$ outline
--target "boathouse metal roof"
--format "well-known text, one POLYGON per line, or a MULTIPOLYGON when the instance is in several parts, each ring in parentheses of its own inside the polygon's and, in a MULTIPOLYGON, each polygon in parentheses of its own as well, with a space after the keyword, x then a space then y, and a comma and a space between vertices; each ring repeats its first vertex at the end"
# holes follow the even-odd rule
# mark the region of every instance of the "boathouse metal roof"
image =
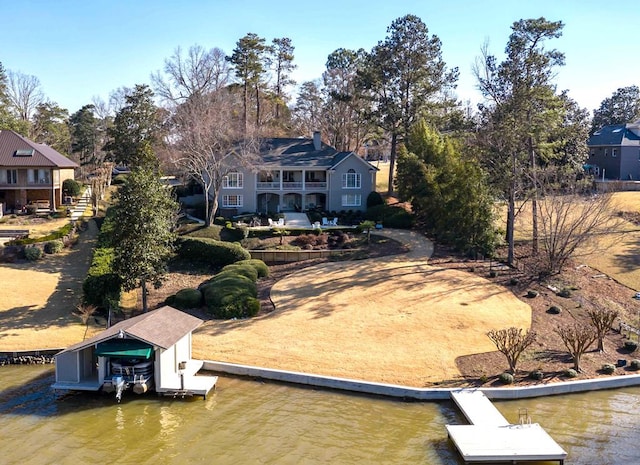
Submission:
POLYGON ((204 322, 200 319, 169 306, 164 306, 160 308, 120 322, 91 338, 71 346, 60 353, 80 350, 103 341, 115 338, 131 338, 140 340, 163 349, 168 349, 204 322))

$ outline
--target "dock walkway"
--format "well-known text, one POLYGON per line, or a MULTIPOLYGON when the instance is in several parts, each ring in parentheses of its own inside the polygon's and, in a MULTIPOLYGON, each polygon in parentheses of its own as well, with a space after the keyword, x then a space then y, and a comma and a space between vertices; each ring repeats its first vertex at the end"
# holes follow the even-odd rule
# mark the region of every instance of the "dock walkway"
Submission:
POLYGON ((567 454, 546 432, 539 424, 532 424, 528 423, 515 425, 509 423, 500 413, 482 391, 476 390, 461 390, 450 393, 452 398, 471 425, 446 425, 448 434, 465 462, 508 462, 512 463, 530 461, 557 461, 562 465, 567 454))

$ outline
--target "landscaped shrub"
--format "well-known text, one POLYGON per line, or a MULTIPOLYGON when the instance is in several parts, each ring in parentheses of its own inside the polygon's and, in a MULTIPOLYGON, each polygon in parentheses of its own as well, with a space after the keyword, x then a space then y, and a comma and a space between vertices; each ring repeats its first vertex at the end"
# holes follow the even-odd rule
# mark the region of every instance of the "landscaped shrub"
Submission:
POLYGON ((542 380, 544 377, 544 373, 540 370, 534 370, 529 373, 529 378, 533 379, 534 380, 542 380))
POLYGON ((518 285, 519 283, 519 282, 518 278, 510 278, 509 284, 513 286, 518 285))
POLYGON ((238 265, 247 264, 252 265, 256 271, 258 275, 258 279, 259 278, 269 277, 269 268, 267 264, 263 261, 259 259, 250 259, 248 260, 243 260, 235 263, 238 265))
POLYGON ((574 369, 568 369, 564 371, 564 375, 569 378, 575 378, 578 376, 578 372, 574 369))
POLYGON ((562 311, 560 307, 553 305, 555 306, 550 306, 548 310, 547 309, 547 313, 556 315, 561 313, 562 311))
POLYGON ((538 296, 539 295, 538 291, 532 290, 528 290, 527 293, 527 297, 530 298, 534 298, 538 296))
POLYGON ((630 366, 629 364, 630 369, 636 371, 640 369, 640 360, 636 359, 632 360, 631 359, 630 366))
POLYGON ((375 191, 371 191, 367 197, 366 204, 367 209, 374 207, 378 205, 384 205, 384 201, 380 193, 379 193, 375 191))
POLYGON ((403 229, 408 229, 412 227, 414 219, 414 216, 401 207, 385 205, 378 205, 371 208, 368 208, 364 215, 364 220, 371 220, 384 225, 384 227, 403 229))
POLYGON ((246 277, 250 279, 254 282, 256 282, 258 277, 258 272, 255 267, 250 264, 246 263, 237 262, 226 266, 222 269, 221 273, 230 272, 238 274, 246 277))
POLYGON ((634 352, 638 347, 638 343, 635 341, 625 341, 624 344, 624 349, 628 351, 629 352, 634 352))
POLYGON ((513 375, 509 373, 503 372, 499 377, 500 382, 503 384, 513 384, 513 383, 515 379, 513 375))
POLYGON ((29 246, 24 249, 25 258, 30 261, 34 261, 40 259, 42 256, 42 251, 39 247, 33 246, 29 246))
POLYGON ((124 184, 127 175, 123 174, 120 174, 113 177, 111 183, 113 185, 117 185, 124 184))
POLYGON ((256 298, 257 296, 257 286, 252 280, 246 277, 235 273, 231 271, 227 271, 216 276, 201 286, 201 290, 203 294, 205 303, 209 311, 214 317, 223 319, 236 318, 244 318, 254 316, 259 312, 260 305, 256 298))
POLYGON ((305 249, 324 248, 327 244, 328 239, 326 234, 307 234, 301 235, 292 240, 291 244, 305 249))
POLYGON ((231 242, 239 242, 248 237, 249 231, 246 226, 241 226, 233 227, 230 222, 220 231, 220 239, 224 241, 231 242))
POLYGON ((80 195, 81 186, 78 182, 73 179, 67 179, 63 181, 62 189, 64 194, 68 196, 76 197, 80 195))
POLYGON ((73 225, 71 223, 67 223, 56 231, 45 236, 37 238, 28 238, 18 239, 8 242, 9 245, 25 245, 61 239, 65 236, 69 235, 73 229, 73 225))
POLYGON ((219 241, 203 238, 194 238, 184 237, 178 239, 177 255, 184 260, 207 265, 212 268, 221 268, 225 266, 241 260, 247 260, 251 258, 250 253, 237 244, 219 241))
POLYGON ((111 265, 114 256, 114 252, 112 248, 97 248, 94 252, 94 254, 88 275, 83 282, 84 303, 104 307, 108 305, 108 302, 116 302, 120 300, 121 286, 120 278, 112 271, 111 265))
POLYGON ((556 294, 560 297, 567 298, 571 297, 572 293, 571 289, 567 288, 563 288, 556 294))
POLYGON ((213 225, 209 227, 202 227, 190 232, 186 235, 190 237, 201 238, 206 238, 216 240, 220 240, 220 232, 223 228, 217 225, 213 225))
POLYGON ((175 294, 167 298, 166 301, 167 304, 175 307, 182 310, 188 309, 197 308, 201 307, 203 301, 203 297, 201 291, 197 289, 186 288, 179 291, 175 294))
POLYGON ((46 243, 45 242, 44 249, 45 253, 50 254, 55 254, 60 252, 63 250, 64 246, 63 242, 60 240, 53 240, 55 241, 50 241, 46 243))
POLYGON ((615 371, 615 365, 610 363, 605 363, 607 364, 603 364, 601 370, 604 374, 613 374, 615 371))

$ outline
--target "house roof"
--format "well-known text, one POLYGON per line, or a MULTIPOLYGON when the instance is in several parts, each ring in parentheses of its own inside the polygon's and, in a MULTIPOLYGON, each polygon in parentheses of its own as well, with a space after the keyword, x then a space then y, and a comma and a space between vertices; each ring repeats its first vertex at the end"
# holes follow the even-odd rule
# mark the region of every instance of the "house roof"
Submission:
MULTIPOLYGON (((312 138, 266 138, 261 140, 260 145, 260 153, 265 167, 311 167, 329 169, 335 166, 349 156, 358 156, 352 152, 340 152, 325 143, 321 143, 320 151, 316 149, 312 138)), ((361 160, 369 165, 371 169, 377 169, 365 161, 361 160)))
POLYGON ((172 346, 187 334, 191 332, 201 325, 203 321, 193 316, 169 306, 166 306, 120 322, 91 338, 67 348, 60 353, 80 350, 103 341, 119 336, 122 330, 123 337, 137 339, 152 345, 167 349, 172 346))
POLYGON ((10 130, 0 130, 0 166, 7 167, 46 167, 69 168, 77 168, 79 165, 45 144, 38 144, 10 130))
POLYGON ((591 135, 587 143, 588 146, 599 146, 612 145, 616 146, 625 145, 637 145, 640 140, 640 136, 631 130, 629 124, 617 124, 605 126, 591 135))

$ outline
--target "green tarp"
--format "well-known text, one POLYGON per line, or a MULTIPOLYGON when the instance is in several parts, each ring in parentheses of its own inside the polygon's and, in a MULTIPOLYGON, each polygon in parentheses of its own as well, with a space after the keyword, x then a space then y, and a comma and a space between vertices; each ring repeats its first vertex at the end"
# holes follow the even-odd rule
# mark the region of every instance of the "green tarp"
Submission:
POLYGON ((130 358, 148 359, 151 358, 153 351, 153 347, 146 343, 135 339, 112 339, 98 344, 95 354, 99 356, 107 357, 130 358))

